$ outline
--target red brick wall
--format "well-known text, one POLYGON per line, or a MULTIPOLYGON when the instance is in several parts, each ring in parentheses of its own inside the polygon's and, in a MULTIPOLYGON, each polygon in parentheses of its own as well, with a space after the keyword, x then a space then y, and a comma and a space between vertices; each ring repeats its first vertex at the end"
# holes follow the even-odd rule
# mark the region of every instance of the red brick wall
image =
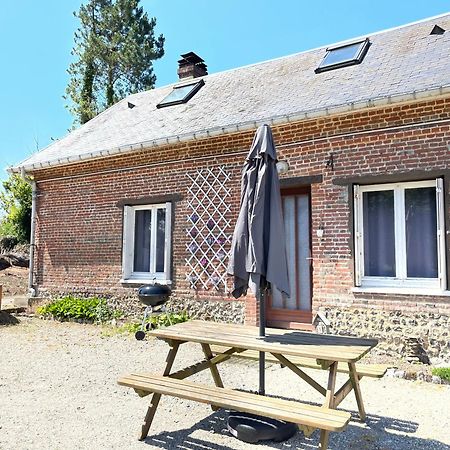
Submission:
MULTIPOLYGON (((191 290, 185 278, 188 178, 185 172, 224 164, 232 175, 232 212, 230 216, 233 224, 238 213, 240 169, 254 132, 243 132, 166 147, 148 149, 129 154, 39 171, 34 174, 38 184, 36 247, 36 280, 40 291, 58 292, 67 291, 110 293, 116 295, 128 295, 131 289, 121 285, 122 209, 116 206, 118 200, 180 193, 181 199, 174 206, 175 219, 173 233, 173 281, 177 296, 223 300, 231 300, 226 296, 213 290, 204 292, 191 290)), ((323 175, 323 183, 312 185, 313 260, 313 310, 326 306, 355 305, 359 307, 420 309, 429 304, 439 304, 439 310, 450 312, 450 301, 445 297, 426 297, 353 294, 353 262, 351 248, 350 203, 347 186, 342 185, 342 179, 365 175, 397 174, 420 170, 441 170, 450 168, 450 98, 412 104, 400 105, 305 121, 273 127, 279 158, 288 161, 290 168, 287 177, 323 175), (320 222, 326 231, 320 243, 315 231, 320 222), (325 164, 331 152, 335 156, 334 172, 325 164), (300 140, 296 145, 282 146, 300 140)), ((247 302, 247 321, 255 323, 257 310, 250 298, 247 302)))

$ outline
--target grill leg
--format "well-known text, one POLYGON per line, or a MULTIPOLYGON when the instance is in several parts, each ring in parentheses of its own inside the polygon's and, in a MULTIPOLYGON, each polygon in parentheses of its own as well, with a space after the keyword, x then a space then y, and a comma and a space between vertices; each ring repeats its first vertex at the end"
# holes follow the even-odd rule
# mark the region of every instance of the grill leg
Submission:
MULTIPOLYGON (((151 402, 146 414, 143 425, 142 424, 141 432, 139 436, 139 440, 144 440, 147 436, 158 406, 161 396, 161 394, 154 393, 152 396, 151 402)), ((179 348, 179 344, 175 343, 171 348, 166 359, 166 366, 163 375, 168 376, 171 370, 177 353, 179 348)))
POLYGON ((145 324, 146 326, 146 321, 148 317, 148 316, 152 314, 152 306, 147 306, 145 309, 144 313, 143 322, 142 320, 141 330, 145 332, 146 331, 145 324))

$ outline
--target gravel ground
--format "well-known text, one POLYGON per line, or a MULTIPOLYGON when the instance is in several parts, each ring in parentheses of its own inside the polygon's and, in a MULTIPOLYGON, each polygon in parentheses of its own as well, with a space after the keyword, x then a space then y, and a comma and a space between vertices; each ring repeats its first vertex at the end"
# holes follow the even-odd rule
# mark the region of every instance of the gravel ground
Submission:
MULTIPOLYGON (((131 336, 117 335, 105 337, 100 326, 60 323, 20 317, 20 324, 0 327, 0 450, 43 449, 128 449, 132 450, 169 449, 207 450, 230 449, 317 449, 319 435, 317 431, 307 440, 300 431, 286 443, 245 444, 233 438, 226 430, 226 415, 225 411, 213 412, 209 406, 163 396, 149 436, 145 442, 136 441, 137 433, 147 408, 148 398, 141 399, 132 390, 118 386, 115 382, 120 375, 132 371, 160 372, 168 349, 166 344, 157 340, 137 341, 131 336)), ((366 425, 357 422, 355 398, 351 395, 341 404, 342 408, 351 412, 353 417, 349 427, 342 433, 331 433, 329 450, 378 450, 450 449, 450 386, 428 384, 389 378, 380 380, 364 379, 361 384, 368 418, 366 425)), ((267 392, 279 396, 320 403, 322 397, 288 370, 272 365, 267 367, 267 392)), ((257 387, 257 364, 248 360, 223 363, 220 368, 225 385, 252 390, 257 387)), ((196 345, 186 344, 177 357, 175 368, 190 364, 201 354, 196 345)), ((210 373, 204 372, 194 378, 211 384, 210 373)), ((311 374, 325 382, 324 374, 312 370, 311 374)))

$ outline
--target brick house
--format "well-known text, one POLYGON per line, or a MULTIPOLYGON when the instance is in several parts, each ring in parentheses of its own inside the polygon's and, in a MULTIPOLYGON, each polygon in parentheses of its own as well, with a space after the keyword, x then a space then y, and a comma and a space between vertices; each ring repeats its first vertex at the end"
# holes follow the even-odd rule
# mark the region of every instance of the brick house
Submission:
POLYGON ((169 283, 172 289, 172 307, 194 310, 202 317, 256 323, 257 305, 253 296, 235 302, 228 294, 225 266, 239 204, 241 167, 257 126, 267 122, 272 128, 281 165, 281 181, 293 295, 287 299, 275 294, 268 306, 268 325, 309 329, 315 312, 325 311, 333 331, 381 337, 390 351, 402 350, 404 336, 418 336, 431 356, 450 355, 448 332, 450 323, 450 263, 449 244, 450 216, 450 13, 394 29, 262 63, 208 75, 205 63, 194 53, 183 55, 178 72, 180 79, 172 85, 128 96, 84 125, 11 169, 32 176, 34 192, 34 256, 30 282, 35 296, 43 297, 64 292, 107 295, 125 305, 136 305, 136 286, 150 282, 169 283))

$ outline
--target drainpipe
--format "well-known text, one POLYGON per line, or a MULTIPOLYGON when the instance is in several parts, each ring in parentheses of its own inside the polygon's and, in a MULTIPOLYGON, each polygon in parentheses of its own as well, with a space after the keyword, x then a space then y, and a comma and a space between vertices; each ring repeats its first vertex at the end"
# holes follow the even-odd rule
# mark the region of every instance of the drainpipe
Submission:
POLYGON ((31 184, 32 192, 32 198, 31 221, 30 237, 29 252, 29 267, 28 290, 29 294, 32 298, 36 296, 36 290, 34 286, 34 260, 35 238, 36 207, 37 189, 36 183, 32 177, 28 176, 22 167, 21 172, 21 177, 31 184))

